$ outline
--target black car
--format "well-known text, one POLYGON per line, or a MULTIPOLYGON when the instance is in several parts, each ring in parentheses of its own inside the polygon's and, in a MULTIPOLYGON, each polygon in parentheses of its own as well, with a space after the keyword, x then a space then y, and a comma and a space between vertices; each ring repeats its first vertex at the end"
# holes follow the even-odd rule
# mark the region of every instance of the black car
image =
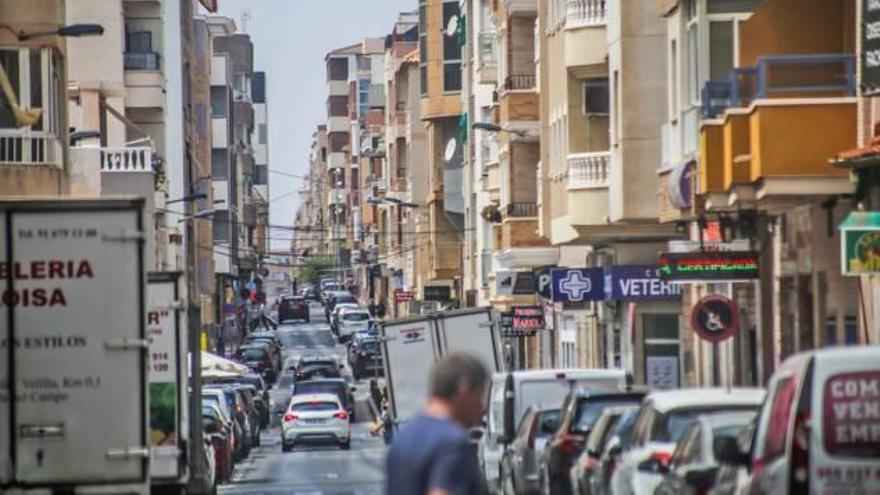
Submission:
POLYGON ((339 378, 341 370, 343 366, 337 362, 336 357, 318 356, 316 357, 302 357, 295 369, 294 376, 296 381, 307 380, 315 378, 339 378))
POLYGON ((248 335, 245 339, 244 344, 268 344, 272 354, 274 367, 280 371, 282 358, 282 346, 276 335, 266 332, 258 332, 248 335))
POLYGON ((239 347, 235 352, 234 357, 243 364, 255 372, 260 374, 268 380, 274 381, 277 375, 277 371, 276 362, 270 346, 264 343, 254 343, 239 347))
POLYGON ((310 320, 310 311, 308 303, 302 296, 287 296, 282 298, 279 305, 278 314, 279 324, 289 320, 301 320, 307 324, 310 320))
POLYGON ((382 353, 377 339, 373 338, 371 339, 362 339, 356 346, 352 346, 351 353, 351 361, 352 375, 355 380, 359 380, 364 377, 375 377, 382 376, 384 372, 382 353))
POLYGON ((313 288, 308 288, 303 290, 302 295, 305 300, 310 301, 319 302, 320 298, 319 294, 317 290, 313 288))
POLYGON ((225 384, 229 385, 240 384, 245 384, 254 386, 258 393, 257 400, 257 407, 260 414, 260 426, 264 429, 269 427, 270 418, 269 403, 270 405, 269 387, 263 379, 261 375, 254 373, 238 376, 220 377, 210 378, 208 383, 215 384, 225 384))
POLYGON ((545 493, 552 495, 569 495, 572 491, 570 472, 575 460, 580 456, 584 449, 586 441, 594 425, 606 407, 614 406, 639 405, 645 396, 645 391, 601 391, 582 389, 569 393, 563 401, 558 429, 545 447, 542 458, 541 481, 545 493))
POLYGON ((297 381, 293 386, 291 396, 299 395, 318 394, 325 393, 336 394, 345 409, 354 423, 355 419, 355 403, 353 393, 356 389, 352 387, 342 378, 321 378, 302 381, 297 381))

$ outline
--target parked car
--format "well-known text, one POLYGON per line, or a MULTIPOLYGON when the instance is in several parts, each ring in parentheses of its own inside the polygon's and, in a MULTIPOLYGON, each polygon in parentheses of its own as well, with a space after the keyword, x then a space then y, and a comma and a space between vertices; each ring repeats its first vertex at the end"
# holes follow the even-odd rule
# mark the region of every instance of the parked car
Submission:
POLYGON ((340 322, 339 320, 340 314, 343 310, 356 309, 360 308, 359 304, 346 302, 342 303, 335 304, 333 309, 330 313, 330 318, 329 322, 331 331, 339 337, 339 330, 340 322))
POLYGON ((612 492, 618 495, 652 495, 667 469, 674 449, 691 421, 701 414, 741 411, 755 411, 761 404, 765 395, 764 389, 748 388, 693 388, 653 392, 648 395, 643 402, 634 426, 633 439, 629 449, 621 455, 620 461, 611 481, 612 492))
POLYGON ((225 422, 223 417, 217 405, 213 404, 202 404, 202 412, 203 430, 206 438, 212 442, 215 461, 215 484, 226 483, 230 482, 232 477, 233 463, 233 451, 232 434, 225 422))
POLYGON ((289 452, 298 441, 309 439, 329 439, 337 442, 341 449, 346 450, 350 448, 351 433, 350 424, 351 419, 338 397, 334 394, 325 393, 319 394, 294 395, 291 399, 287 411, 283 416, 282 431, 282 452, 289 452))
POLYGON ((262 421, 261 417, 261 413, 257 404, 257 400, 258 394, 255 387, 251 385, 241 383, 232 385, 237 393, 241 394, 244 403, 245 411, 248 417, 248 422, 250 426, 251 437, 253 446, 259 446, 261 443, 261 429, 260 425, 262 421))
POLYGON ((261 375, 253 373, 237 376, 219 377, 209 378, 209 383, 220 384, 231 384, 240 383, 253 385, 258 390, 257 405, 261 413, 261 428, 267 428, 269 424, 270 418, 269 406, 270 402, 269 386, 263 379, 261 375))
POLYGON ((303 298, 307 301, 311 301, 318 302, 320 301, 320 297, 318 291, 314 288, 311 287, 303 289, 302 294, 303 298))
POLYGON ((367 332, 370 328, 370 322, 372 318, 369 312, 362 309, 345 307, 335 312, 336 318, 335 318, 337 330, 337 334, 341 342, 345 342, 351 339, 352 335, 357 332, 367 332))
POLYGON ((239 347, 234 354, 235 358, 253 371, 259 374, 270 381, 274 381, 277 376, 277 370, 270 345, 264 342, 257 342, 239 347))
MULTIPOLYGON (((880 493, 880 477, 868 473, 880 473, 880 354, 880 346, 829 348, 795 355, 785 360, 772 376, 768 386, 768 396, 759 418, 751 452, 751 472, 749 491, 754 494, 840 493, 880 493)), ((730 441, 722 456, 727 461, 736 461, 735 446, 730 441)))
POLYGON ((351 418, 355 422, 355 403, 353 393, 357 388, 350 386, 343 378, 322 378, 295 382, 290 396, 303 395, 307 395, 319 393, 332 393, 336 395, 351 418))
POLYGON ((741 432, 753 423, 757 411, 742 411, 734 413, 725 413, 702 415, 696 418, 686 430, 671 457, 668 470, 660 483, 655 490, 654 495, 705 495, 715 484, 719 463, 714 454, 714 442, 722 438, 727 438, 735 441, 741 432))
POLYGON ((606 407, 596 421, 586 441, 584 450, 575 462, 571 470, 571 478, 572 492, 576 495, 595 495, 599 494, 598 487, 594 487, 594 477, 598 478, 598 469, 600 465, 600 459, 605 446, 610 438, 614 435, 616 426, 619 420, 629 412, 634 412, 639 408, 636 404, 626 406, 616 406, 606 407))
POLYGON ((501 465, 502 493, 506 495, 527 495, 536 494, 540 491, 538 457, 542 452, 547 441, 557 429, 559 414, 559 409, 554 406, 549 408, 535 405, 528 408, 518 426, 515 438, 505 451, 501 465))
POLYGON ((305 299, 301 296, 286 296, 281 299, 278 311, 278 319, 280 324, 290 320, 300 320, 306 323, 310 322, 310 311, 309 306, 305 299))
POLYGON ((632 409, 628 408, 617 421, 598 458, 598 466, 593 472, 589 485, 594 493, 598 495, 611 495, 610 483, 623 451, 628 450, 632 439, 632 432, 639 408, 632 409))
POLYGON ((569 495, 572 491, 570 472, 576 459, 584 450, 587 438, 605 408, 616 406, 638 405, 645 396, 645 391, 626 391, 626 392, 590 389, 579 389, 568 394, 562 403, 558 428, 546 445, 541 460, 541 481, 543 492, 550 495, 569 495))
POLYGON ((336 378, 340 377, 340 372, 344 366, 338 362, 336 358, 331 356, 307 356, 301 358, 295 369, 295 378, 297 381, 318 378, 336 378))
POLYGON ((214 385, 210 384, 202 388, 202 397, 216 397, 218 401, 225 401, 228 410, 234 424, 236 443, 234 453, 234 460, 238 461, 244 458, 249 454, 251 447, 250 425, 246 420, 246 415, 242 414, 243 408, 240 397, 235 392, 231 385, 214 385))
POLYGON ((506 373, 494 373, 488 393, 489 400, 485 432, 479 442, 478 451, 479 464, 486 484, 490 492, 498 492, 500 488, 500 467, 505 444, 512 441, 516 426, 527 408, 534 404, 560 404, 572 387, 623 386, 626 380, 625 372, 621 370, 591 369, 547 369, 517 371, 506 373), (505 411, 511 411, 512 415, 507 415, 505 411))
POLYGON ((355 380, 359 380, 364 377, 376 377, 384 375, 384 370, 382 353, 379 345, 379 341, 375 338, 369 338, 360 340, 357 346, 352 346, 351 358, 351 365, 352 375, 355 380))

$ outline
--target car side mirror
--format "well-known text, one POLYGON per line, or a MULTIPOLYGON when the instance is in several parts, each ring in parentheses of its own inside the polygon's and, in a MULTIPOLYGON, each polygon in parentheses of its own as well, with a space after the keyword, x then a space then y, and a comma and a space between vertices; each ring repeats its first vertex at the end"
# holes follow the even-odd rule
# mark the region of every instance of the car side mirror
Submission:
POLYGON ((609 448, 608 453, 609 457, 616 457, 622 454, 622 445, 618 443, 614 445, 609 448))
POLYGON ((350 386, 350 391, 353 392, 357 391, 357 387, 352 386, 351 388, 350 386))
POLYGON ((344 364, 340 364, 339 367, 340 371, 341 370, 345 368, 344 364))
POLYGON ((716 459, 719 463, 737 466, 748 466, 750 462, 749 454, 741 450, 736 438, 725 436, 714 438, 713 445, 713 452, 716 459))
POLYGON ((477 427, 469 429, 469 437, 472 442, 477 442, 482 439, 484 435, 484 431, 481 427, 477 427))
POLYGON ((688 470, 685 474, 684 479, 685 483, 690 487, 698 491, 706 491, 714 485, 717 471, 717 467, 711 467, 713 468, 688 470))

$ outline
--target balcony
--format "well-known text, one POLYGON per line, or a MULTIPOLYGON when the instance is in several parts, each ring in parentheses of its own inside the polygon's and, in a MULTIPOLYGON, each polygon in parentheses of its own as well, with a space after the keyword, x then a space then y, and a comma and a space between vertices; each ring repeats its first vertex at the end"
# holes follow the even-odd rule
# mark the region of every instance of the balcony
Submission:
POLYGON ((160 54, 152 52, 125 52, 124 57, 124 77, 126 89, 125 106, 129 108, 137 108, 159 110, 163 108, 165 99, 164 90, 165 81, 161 71, 160 54))
POLYGON ((48 165, 62 167, 63 149, 60 140, 55 136, 49 133, 29 130, 9 129, 0 129, 0 165, 48 165))
POLYGON ((587 27, 604 26, 606 23, 606 0, 569 0, 566 2, 565 25, 565 29, 574 29, 582 27, 587 27))
POLYGON ((497 61, 495 49, 495 33, 480 33, 478 36, 478 64, 477 68, 478 82, 482 84, 493 84, 497 82, 497 61))
POLYGON ((100 148, 99 156, 100 158, 100 169, 102 173, 114 173, 118 172, 127 173, 153 173, 152 156, 152 150, 148 147, 131 147, 129 148, 100 148))
POLYGON ((568 190, 603 188, 608 188, 609 184, 609 174, 610 152, 591 152, 587 153, 570 154, 567 159, 568 165, 568 190))
POLYGON ((504 83, 504 89, 508 91, 533 91, 536 86, 536 74, 513 74, 506 77, 504 83))
POLYGON ((524 218, 538 218, 538 205, 535 203, 511 203, 503 207, 503 218, 515 218, 519 219, 524 218))
POLYGON ((348 116, 330 116, 327 120, 327 128, 328 132, 349 132, 351 129, 351 122, 348 116))
POLYGON ((819 196, 851 192, 847 172, 827 165, 838 151, 856 146, 855 58, 848 54, 761 56, 756 67, 736 69, 726 82, 710 82, 703 89, 702 116, 713 120, 704 120, 700 129, 700 156, 698 192, 706 197, 706 208, 730 208, 742 200, 757 201, 760 207, 769 209, 793 200, 802 200, 805 192, 819 196))
POLYGON ((538 0, 501 0, 508 14, 525 13, 536 13, 538 6, 538 0))
POLYGON ((535 88, 536 79, 534 74, 517 74, 508 76, 504 81, 503 90, 499 99, 499 117, 501 125, 511 122, 536 121, 539 119, 539 100, 535 88))

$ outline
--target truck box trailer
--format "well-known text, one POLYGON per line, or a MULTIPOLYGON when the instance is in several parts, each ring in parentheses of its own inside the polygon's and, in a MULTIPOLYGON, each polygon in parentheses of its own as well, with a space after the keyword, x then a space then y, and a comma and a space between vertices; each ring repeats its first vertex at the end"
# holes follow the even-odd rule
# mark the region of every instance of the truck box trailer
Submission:
POLYGON ((145 291, 143 201, 138 199, 26 199, 0 201, 0 420, 0 490, 48 489, 76 493, 148 493, 150 476, 148 426, 148 349, 145 313, 145 291))
POLYGON ((490 372, 502 371, 501 343, 489 308, 478 308, 427 315, 385 322, 380 327, 385 377, 389 395, 391 417, 398 424, 414 416, 423 406, 428 395, 430 367, 443 356, 455 352, 465 352, 480 358, 490 372))

